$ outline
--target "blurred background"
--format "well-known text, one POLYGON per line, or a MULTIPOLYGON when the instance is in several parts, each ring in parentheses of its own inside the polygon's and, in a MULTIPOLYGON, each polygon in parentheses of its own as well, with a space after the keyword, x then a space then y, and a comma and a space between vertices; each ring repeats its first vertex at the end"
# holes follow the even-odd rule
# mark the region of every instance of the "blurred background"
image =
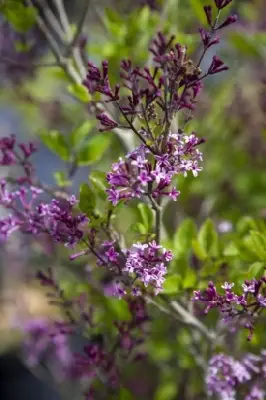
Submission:
MULTIPOLYGON (((205 83, 194 117, 185 128, 189 132, 194 130, 207 141, 204 147, 204 169, 198 178, 180 178, 178 184, 181 194, 177 203, 168 203, 164 216, 165 229, 171 236, 184 218, 191 217, 199 224, 210 216, 221 230, 228 231, 242 216, 266 217, 265 191, 266 187, 266 25, 265 0, 234 0, 225 12, 238 15, 238 21, 223 32, 219 46, 213 49, 231 69, 208 79, 205 83)), ((24 30, 15 28, 20 22, 10 23, 3 12, 0 16, 0 136, 6 136, 14 132, 20 141, 31 140, 38 142, 39 150, 33 157, 38 176, 45 184, 64 185, 71 167, 64 159, 60 159, 54 148, 41 140, 44 132, 59 131, 67 138, 86 121, 92 122, 86 127, 91 135, 97 134, 96 123, 92 118, 87 105, 76 100, 70 83, 63 72, 56 66, 45 37, 36 25, 24 30)), ((111 78, 115 82, 119 79, 118 66, 121 58, 131 58, 136 65, 143 65, 149 60, 148 47, 150 40, 159 29, 173 35, 182 44, 187 44, 191 59, 197 59, 201 47, 198 31, 199 26, 205 25, 205 15, 201 7, 209 2, 201 0, 134 0, 91 0, 81 44, 84 55, 97 64, 103 59, 109 59, 111 78)), ((48 375, 42 371, 30 373, 19 360, 21 337, 12 327, 17 315, 49 315, 51 311, 44 294, 39 288, 29 284, 29 279, 40 265, 58 264, 58 269, 63 271, 65 288, 71 288, 76 276, 64 252, 54 249, 51 243, 29 243, 28 239, 17 237, 1 249, 0 368, 0 382, 5 400, 21 398, 50 400, 62 398, 74 398, 75 389, 67 396, 65 388, 60 395, 54 389, 48 375)), ((171 323, 158 315, 154 335, 149 345, 149 360, 129 373, 129 385, 135 389, 135 398, 160 400, 183 399, 204 399, 200 375, 196 373, 195 361, 184 349, 189 346, 185 329, 172 329, 171 323), (169 337, 166 344, 165 331, 169 337)), ((112 163, 125 152, 123 140, 113 135, 100 156, 92 166, 89 162, 78 169, 68 185, 69 192, 77 194, 80 182, 87 181, 90 168, 106 172, 112 163)), ((80 18, 86 0, 64 0, 65 9, 73 26, 80 18)), ((36 1, 34 6, 49 19, 48 11, 56 12, 53 1, 36 1)), ((208 65, 213 55, 211 49, 203 63, 203 69, 208 65)), ((2 167, 0 175, 17 174, 15 170, 9 171, 2 167)), ((129 221, 133 219, 134 211, 128 208, 125 212, 129 221)), ((21 18, 15 7, 13 20, 21 18)))

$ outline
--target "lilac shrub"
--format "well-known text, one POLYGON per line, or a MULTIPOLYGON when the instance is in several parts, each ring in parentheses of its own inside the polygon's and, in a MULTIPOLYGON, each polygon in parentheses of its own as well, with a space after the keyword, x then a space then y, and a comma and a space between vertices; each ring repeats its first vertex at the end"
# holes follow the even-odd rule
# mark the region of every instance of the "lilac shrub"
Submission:
MULTIPOLYGON (((127 129, 135 135, 139 142, 137 147, 113 164, 106 176, 106 194, 109 214, 119 206, 135 201, 149 205, 156 217, 152 234, 141 241, 128 244, 121 243, 109 219, 97 225, 91 223, 99 217, 91 209, 86 213, 74 196, 59 194, 39 182, 30 159, 36 150, 34 143, 17 144, 14 136, 0 139, 1 165, 19 167, 23 174, 15 180, 3 179, 0 183, 0 204, 10 212, 9 216, 0 220, 0 237, 3 242, 15 231, 35 237, 45 234, 55 242, 71 248, 70 260, 88 256, 94 259, 98 268, 111 277, 107 285, 87 281, 99 295, 108 298, 115 297, 124 301, 130 317, 124 320, 113 320, 111 328, 113 336, 103 329, 96 317, 97 307, 88 307, 88 297, 67 297, 52 269, 37 272, 37 279, 47 290, 50 303, 60 306, 65 316, 64 321, 32 320, 23 327, 27 335, 25 347, 29 365, 35 365, 48 351, 50 360, 54 360, 59 376, 85 383, 85 397, 92 400, 100 387, 115 392, 119 387, 124 363, 138 361, 144 356, 141 347, 149 332, 150 320, 147 304, 156 298, 171 305, 162 294, 166 275, 173 257, 172 251, 162 246, 162 210, 165 199, 176 201, 180 195, 176 178, 190 174, 196 178, 202 170, 203 157, 200 146, 206 141, 195 132, 186 132, 186 124, 191 117, 206 78, 229 69, 215 54, 205 72, 200 67, 207 50, 219 42, 218 32, 236 21, 236 16, 229 16, 220 22, 221 12, 232 0, 214 0, 214 6, 205 6, 204 10, 209 30, 200 28, 200 36, 203 46, 202 54, 196 62, 190 59, 187 48, 161 32, 152 40, 149 49, 152 59, 152 66, 137 67, 129 60, 122 60, 120 66, 120 84, 111 84, 108 62, 103 60, 101 68, 90 62, 83 84, 91 96, 93 105, 100 97, 100 110, 96 117, 100 124, 99 132, 127 129), (88 340, 82 352, 74 352, 69 345, 70 338, 81 327, 92 336, 100 332, 102 340, 88 340), (173 128, 173 122, 178 114, 182 114, 183 127, 173 128), (110 114, 104 106, 113 106, 117 111, 117 118, 110 114), (47 204, 39 197, 44 192, 52 197, 47 204)), ((259 399, 263 390, 256 380, 265 368, 263 354, 255 361, 250 357, 239 362, 226 355, 216 355, 209 362, 206 381, 210 395, 218 393, 221 399, 234 399, 238 385, 253 381, 246 399, 259 399)), ((243 283, 241 294, 233 292, 233 284, 225 283, 222 287, 223 293, 219 295, 214 284, 210 282, 206 292, 195 291, 193 299, 206 305, 205 314, 212 308, 218 308, 228 320, 238 316, 245 318, 245 325, 252 334, 254 327, 254 315, 266 305, 264 294, 265 278, 243 283)), ((197 321, 197 327, 206 334, 206 329, 197 321)), ((189 323, 193 321, 194 316, 190 316, 189 323)))

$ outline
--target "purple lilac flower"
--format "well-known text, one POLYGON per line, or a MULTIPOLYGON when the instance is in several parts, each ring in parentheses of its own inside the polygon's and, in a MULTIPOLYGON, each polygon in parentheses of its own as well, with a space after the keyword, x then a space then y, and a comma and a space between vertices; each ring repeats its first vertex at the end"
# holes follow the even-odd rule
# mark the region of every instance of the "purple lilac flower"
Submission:
POLYGON ((252 388, 250 392, 245 398, 244 400, 264 400, 266 392, 259 387, 259 385, 255 384, 252 388))
POLYGON ((115 206, 121 200, 125 201, 134 198, 139 198, 143 195, 150 195, 154 198, 161 196, 167 196, 175 200, 180 192, 175 188, 171 188, 171 182, 174 176, 180 174, 187 176, 187 173, 191 171, 195 178, 201 170, 202 154, 197 147, 203 141, 197 138, 195 134, 188 135, 174 134, 170 134, 167 143, 167 150, 165 154, 153 156, 150 151, 143 145, 127 155, 125 159, 120 158, 118 162, 113 164, 112 171, 107 174, 107 180, 111 187, 107 192, 109 196, 108 198, 115 206))
POLYGON ((63 322, 54 322, 47 319, 32 319, 24 326, 24 330, 26 337, 24 344, 24 352, 26 359, 26 361, 30 367, 34 367, 44 360, 51 361, 50 365, 52 365, 55 378, 61 379, 69 374, 73 360, 73 355, 69 347, 69 341, 68 343, 69 336, 72 332, 72 328, 63 322))
POLYGON ((145 244, 137 244, 133 245, 133 249, 125 251, 126 258, 126 262, 123 271, 128 273, 133 274, 137 277, 139 281, 143 282, 145 287, 149 285, 153 286, 157 295, 162 289, 162 285, 165 279, 164 276, 167 271, 166 266, 172 258, 172 254, 161 246, 157 245, 155 241, 145 244))
POLYGON ((225 355, 221 353, 214 356, 210 359, 206 376, 206 380, 207 390, 209 395, 217 395, 220 400, 236 400, 236 388, 238 384, 246 382, 251 379, 251 375, 247 368, 243 364, 229 356, 225 355))
POLYGON ((254 328, 254 320, 253 315, 261 308, 266 308, 266 300, 262 293, 259 293, 265 288, 266 278, 262 277, 261 279, 254 279, 250 281, 245 281, 242 286, 242 291, 239 295, 233 291, 234 283, 225 282, 221 287, 225 293, 220 294, 213 283, 209 281, 208 288, 204 291, 195 291, 192 300, 194 301, 198 301, 205 305, 205 315, 213 308, 217 308, 224 316, 224 321, 228 323, 237 317, 241 317, 244 323, 243 324, 250 332, 248 339, 250 340, 252 336, 254 328), (245 322, 245 318, 249 319, 245 322))
POLYGON ((266 358, 265 357, 265 350, 262 350, 260 355, 248 353, 239 361, 230 356, 226 355, 222 353, 214 355, 209 361, 206 377, 206 384, 209 395, 216 395, 221 400, 236 400, 238 393, 242 393, 246 397, 240 397, 246 400, 263 400, 265 395, 265 390, 262 388, 266 358), (245 385, 245 383, 249 382, 252 381, 252 385, 245 385))
POLYGON ((33 142, 23 143, 17 143, 16 140, 15 135, 9 135, 11 136, 4 137, 0 139, 0 165, 4 166, 17 165, 22 167, 25 175, 17 179, 18 184, 27 183, 32 185, 32 181, 34 169, 29 159, 37 150, 36 146, 33 142))
POLYGON ((43 233, 47 233, 57 242, 63 243, 67 246, 71 246, 78 242, 83 237, 83 232, 79 227, 88 221, 87 217, 83 214, 73 215, 73 196, 68 200, 53 200, 47 204, 41 203, 34 207, 34 202, 36 198, 43 191, 34 187, 26 188, 22 186, 17 190, 10 192, 7 189, 7 185, 5 180, 1 180, 0 185, 0 204, 13 212, 9 216, 0 219, 0 235, 2 240, 6 240, 9 235, 15 231, 19 230, 24 233, 29 233, 36 235, 43 233))
POLYGON ((82 353, 76 353, 74 356, 74 362, 73 375, 75 379, 79 379, 83 381, 89 381, 97 379, 100 375, 109 386, 114 388, 118 386, 118 378, 119 374, 115 364, 114 354, 105 350, 101 344, 97 343, 90 343, 85 346, 82 353))
POLYGON ((119 299, 123 298, 127 293, 122 283, 118 281, 114 281, 105 285, 103 289, 106 296, 115 297, 119 299))
MULTIPOLYGON (((142 68, 133 66, 131 60, 122 60, 120 65, 121 69, 120 75, 122 80, 121 85, 117 85, 113 88, 111 87, 108 72, 108 62, 104 60, 100 69, 90 61, 88 64, 88 70, 86 78, 83 83, 91 94, 98 93, 104 96, 102 101, 109 102, 114 102, 117 107, 129 126, 132 130, 134 120, 139 116, 146 117, 147 111, 151 105, 155 106, 155 104, 167 114, 167 120, 171 120, 177 112, 183 109, 194 109, 197 97, 202 86, 201 80, 207 76, 216 73, 226 70, 227 68, 219 58, 215 56, 208 70, 207 74, 203 75, 198 64, 194 64, 188 57, 186 47, 177 43, 173 44, 174 38, 172 35, 169 39, 160 31, 152 41, 149 50, 153 56, 153 62, 156 69, 156 73, 149 67, 142 68), (165 105, 165 99, 169 96, 169 100, 165 105), (123 86, 125 90, 120 91, 120 86, 123 86), (178 89, 182 89, 181 94, 178 89)), ((211 9, 207 6, 205 10, 211 29, 210 33, 201 28, 200 32, 204 46, 204 53, 211 46, 219 42, 219 37, 213 37, 213 28, 215 31, 219 28, 212 26, 212 18, 211 9)), ((99 119, 103 121, 103 126, 107 128, 107 124, 112 129, 117 126, 117 122, 107 119, 105 114, 100 114, 99 119)), ((220 24, 219 29, 234 22, 235 17, 233 16, 220 24)), ((216 5, 220 9, 224 7, 228 4, 228 0, 217 1, 216 5)), ((135 134, 137 129, 134 127, 135 134)))

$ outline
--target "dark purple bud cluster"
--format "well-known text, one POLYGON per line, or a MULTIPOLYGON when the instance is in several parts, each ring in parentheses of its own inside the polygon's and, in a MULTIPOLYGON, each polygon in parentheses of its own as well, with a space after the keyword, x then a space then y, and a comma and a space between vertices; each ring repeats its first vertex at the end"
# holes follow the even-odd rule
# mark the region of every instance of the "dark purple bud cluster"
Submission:
POLYGON ((23 143, 17 144, 16 140, 15 135, 9 135, 11 136, 0 138, 0 165, 4 166, 17 165, 23 168, 25 175, 18 179, 18 183, 26 182, 32 184, 33 167, 29 159, 37 150, 36 145, 32 142, 26 143, 28 144, 23 143))

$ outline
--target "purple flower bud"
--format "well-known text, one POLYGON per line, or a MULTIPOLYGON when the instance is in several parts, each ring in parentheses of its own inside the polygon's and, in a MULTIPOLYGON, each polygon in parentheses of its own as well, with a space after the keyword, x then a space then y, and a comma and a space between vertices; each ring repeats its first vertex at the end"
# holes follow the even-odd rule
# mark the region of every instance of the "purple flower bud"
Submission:
POLYGON ((211 64, 208 71, 208 74, 215 74, 220 72, 225 71, 229 69, 219 57, 215 56, 214 56, 211 64))
POLYGON ((216 30, 221 29, 234 23, 237 21, 237 16, 235 15, 231 15, 233 16, 230 16, 221 24, 216 28, 216 30))
POLYGON ((107 115, 103 113, 104 114, 98 114, 96 117, 101 123, 104 128, 101 128, 99 131, 101 132, 116 129, 114 128, 118 127, 118 124, 107 116, 107 115))
POLYGON ((207 21, 210 26, 212 26, 212 6, 210 5, 206 5, 208 6, 204 6, 204 10, 206 15, 207 21))
POLYGON ((214 0, 216 6, 219 10, 222 9, 228 5, 233 1, 231 0, 214 0))

